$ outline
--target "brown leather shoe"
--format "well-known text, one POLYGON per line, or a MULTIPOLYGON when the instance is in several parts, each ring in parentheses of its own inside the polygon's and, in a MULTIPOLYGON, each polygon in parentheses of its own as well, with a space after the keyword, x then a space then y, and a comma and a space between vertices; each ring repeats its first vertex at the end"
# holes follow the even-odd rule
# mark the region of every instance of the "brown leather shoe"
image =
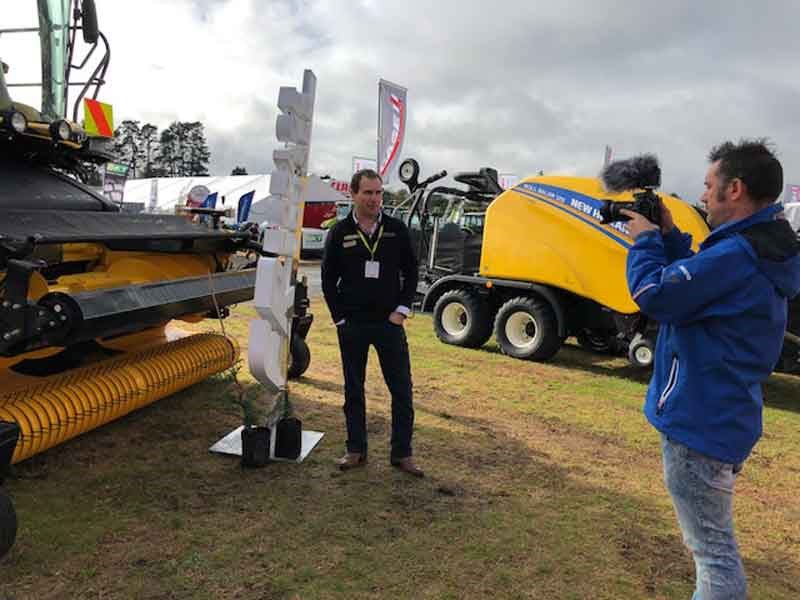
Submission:
POLYGON ((363 466, 366 462, 367 458, 364 454, 352 452, 347 452, 344 456, 337 460, 336 463, 340 470, 344 471, 363 466))
POLYGON ((424 471, 415 464, 412 457, 406 457, 401 459, 392 461, 391 464, 396 468, 415 477, 424 477, 424 471))

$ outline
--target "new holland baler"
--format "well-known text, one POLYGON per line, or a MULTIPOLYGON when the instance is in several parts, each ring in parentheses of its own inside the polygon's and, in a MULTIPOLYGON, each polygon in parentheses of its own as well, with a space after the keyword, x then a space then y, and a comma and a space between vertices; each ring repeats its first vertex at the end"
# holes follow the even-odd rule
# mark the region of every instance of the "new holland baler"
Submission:
MULTIPOLYGON (((433 311, 434 329, 444 343, 468 347, 480 347, 494 334, 502 351, 513 357, 542 361, 553 357, 568 336, 575 336, 582 345, 601 351, 625 351, 633 364, 644 367, 652 362, 656 325, 641 315, 628 290, 625 275, 626 252, 632 244, 625 222, 603 223, 601 215, 605 202, 634 202, 633 192, 609 194, 597 178, 546 176, 529 177, 506 191, 499 189, 493 168, 455 175, 455 180, 468 186, 466 190, 443 187, 425 188, 443 174, 417 184, 418 165, 406 168, 411 195, 407 220, 420 257, 422 309, 433 311), (483 232, 479 235, 459 224, 466 205, 485 209, 483 232)), ((681 230, 693 235, 694 250, 710 232, 700 211, 676 197, 659 194, 681 230)))

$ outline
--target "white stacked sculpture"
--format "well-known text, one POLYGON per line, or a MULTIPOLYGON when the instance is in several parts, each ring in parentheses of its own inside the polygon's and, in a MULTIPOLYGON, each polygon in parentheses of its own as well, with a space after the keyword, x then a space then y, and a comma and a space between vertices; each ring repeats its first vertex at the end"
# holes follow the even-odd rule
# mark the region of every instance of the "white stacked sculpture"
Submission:
POLYGON ((250 323, 249 351, 248 356, 251 373, 277 401, 288 398, 287 377, 289 348, 294 307, 295 285, 298 269, 304 199, 303 192, 308 165, 316 84, 316 78, 312 71, 305 70, 302 93, 291 87, 280 87, 278 106, 282 113, 277 117, 276 130, 278 140, 286 144, 285 148, 274 150, 273 157, 275 168, 270 181, 270 199, 264 234, 263 250, 271 256, 260 257, 257 267, 255 304, 259 319, 250 323))
POLYGON ((285 147, 274 151, 273 156, 275 167, 270 180, 270 197, 264 219, 263 240, 263 255, 258 260, 256 276, 255 304, 259 319, 250 322, 248 360, 251 373, 263 385, 266 397, 259 398, 259 402, 271 402, 276 407, 266 425, 269 429, 269 437, 264 436, 264 447, 255 442, 252 456, 244 451, 244 434, 255 431, 260 436, 265 427, 247 428, 243 426, 231 432, 213 445, 209 451, 242 456, 243 465, 248 454, 248 466, 263 466, 267 460, 294 460, 300 463, 323 437, 324 433, 301 429, 299 420, 284 418, 289 407, 287 380, 290 342, 295 311, 294 301, 302 233, 302 223, 316 85, 316 77, 309 69, 304 72, 302 93, 291 87, 280 87, 278 105, 282 113, 277 117, 276 130, 278 140, 285 143, 285 147), (291 432, 282 437, 293 450, 276 453, 276 441, 282 424, 291 432), (295 445, 296 435, 301 433, 300 446, 295 445), (269 443, 268 453, 263 455, 267 439, 269 443), (299 449, 301 454, 290 453, 299 449))

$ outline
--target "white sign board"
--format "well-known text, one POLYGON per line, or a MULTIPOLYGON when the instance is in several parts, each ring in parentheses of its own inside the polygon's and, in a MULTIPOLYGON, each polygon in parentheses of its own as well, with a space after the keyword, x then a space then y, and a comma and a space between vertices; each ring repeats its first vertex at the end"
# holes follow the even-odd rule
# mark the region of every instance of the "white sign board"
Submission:
POLYGON ((363 157, 353 156, 352 161, 352 172, 353 174, 364 169, 370 169, 376 172, 377 164, 376 159, 372 159, 363 157))
POLYGON ((515 186, 520 180, 520 176, 513 174, 499 174, 498 177, 499 181, 498 182, 501 188, 505 190, 509 189, 515 186))

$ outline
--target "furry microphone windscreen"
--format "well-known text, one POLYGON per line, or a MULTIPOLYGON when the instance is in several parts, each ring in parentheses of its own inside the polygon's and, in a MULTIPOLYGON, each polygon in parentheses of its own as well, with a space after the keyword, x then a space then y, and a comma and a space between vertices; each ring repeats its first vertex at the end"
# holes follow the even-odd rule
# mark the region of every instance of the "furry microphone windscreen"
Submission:
POLYGON ((619 193, 627 190, 659 187, 661 179, 661 172, 657 157, 652 154, 645 154, 628 159, 616 161, 610 164, 603 170, 601 177, 605 187, 610 193, 619 193))

